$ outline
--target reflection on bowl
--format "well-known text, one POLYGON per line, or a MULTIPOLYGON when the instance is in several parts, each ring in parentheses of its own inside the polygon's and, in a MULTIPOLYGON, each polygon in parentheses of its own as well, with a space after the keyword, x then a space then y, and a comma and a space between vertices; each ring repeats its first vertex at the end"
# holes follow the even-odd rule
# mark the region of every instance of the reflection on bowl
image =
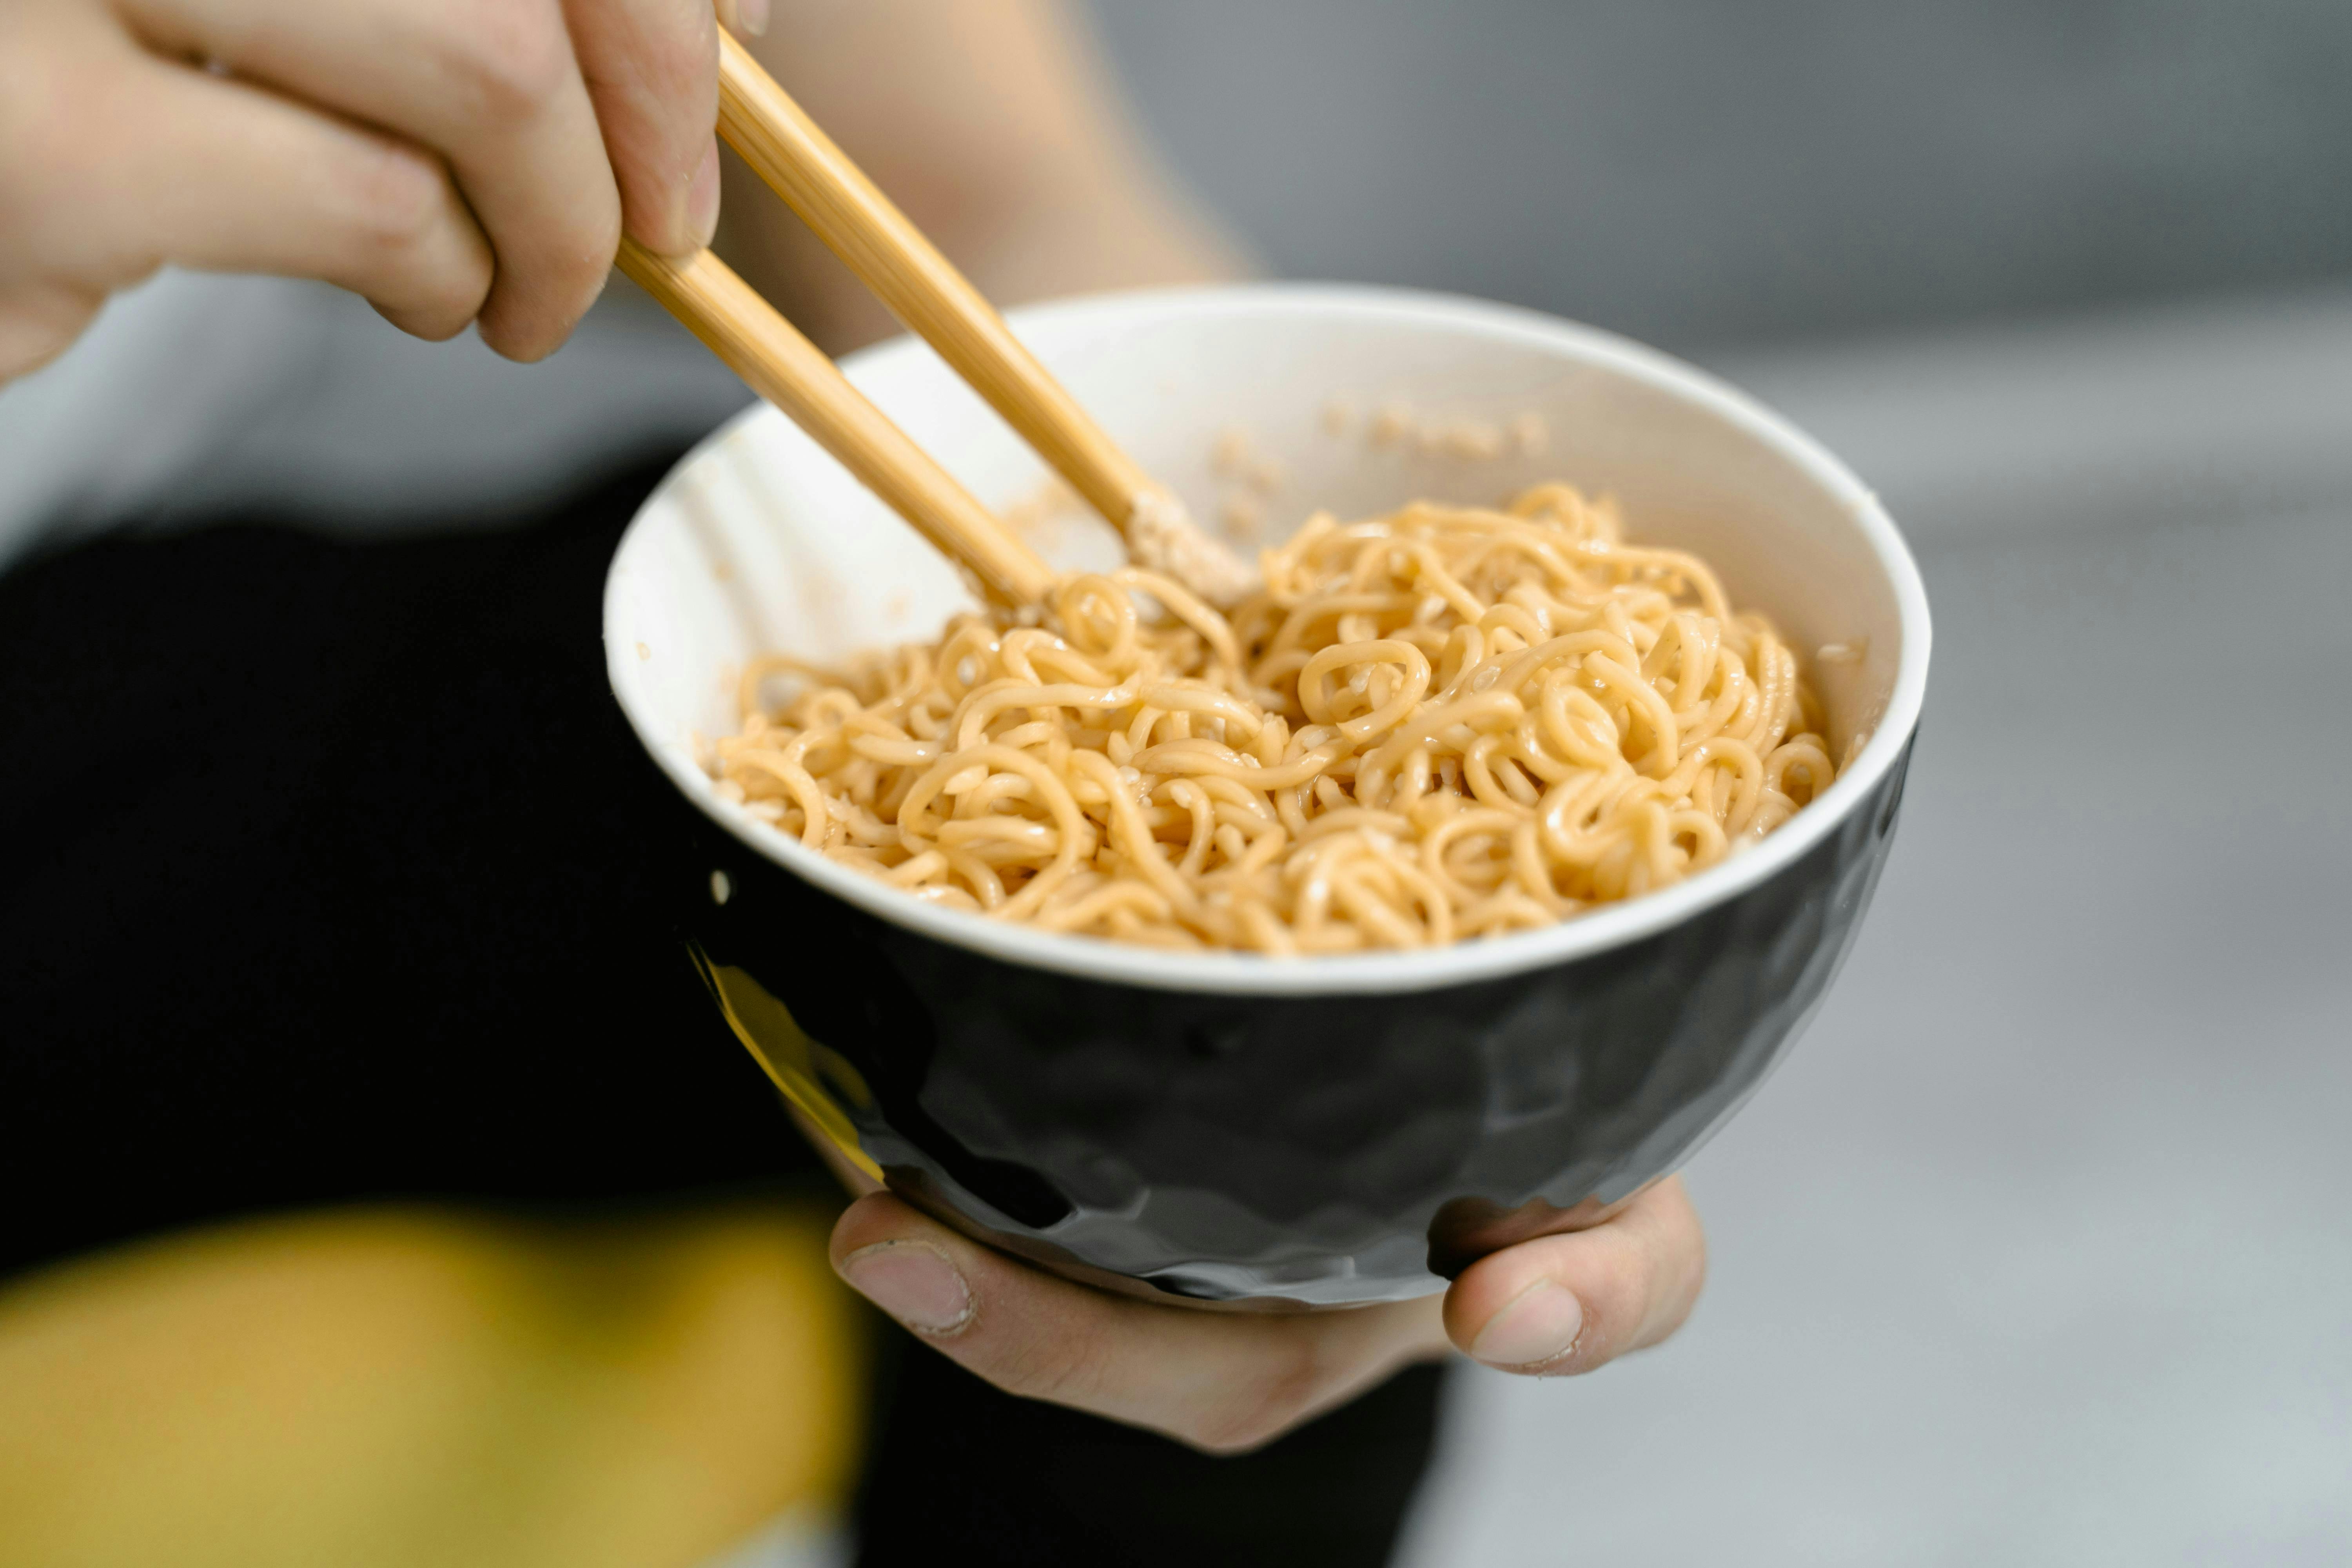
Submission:
MULTIPOLYGON (((821 659, 929 633, 965 600, 952 570, 771 408, 753 409, 697 448, 647 500, 614 561, 604 629, 614 689, 652 758, 677 784, 680 909, 715 998, 786 1094, 854 1162, 964 1230, 1080 1279, 1158 1297, 1268 1310, 1413 1297, 1496 1246, 1591 1221, 1680 1163, 1757 1087, 1825 991, 1867 905, 1895 825, 1928 662, 1928 615, 1915 565, 1874 498, 1833 459, 1766 411, 1687 367, 1601 333, 1500 307, 1387 290, 1275 286, 1115 296, 1019 312, 1015 328, 1140 460, 1213 517, 1238 428, 1282 486, 1257 515, 1293 527, 1312 505, 1370 515, 1418 496, 1488 503, 1548 477, 1619 497, 1636 537, 1697 551, 1800 648, 1839 647, 1815 669, 1834 753, 1867 737, 1843 777, 1768 840, 1677 886, 1549 928, 1443 949, 1285 962, 1236 953, 1176 953, 1037 931, 926 905, 807 850, 719 795, 697 760, 703 742, 733 727, 733 672, 764 651, 821 659), (1418 415, 1459 439, 1399 440, 1332 416, 1333 400, 1418 415), (1545 440, 1472 441, 1478 430, 1543 431, 1545 440)), ((849 361, 851 377, 987 501, 1009 505, 1044 477, 1035 458, 921 345, 901 340, 849 361)))

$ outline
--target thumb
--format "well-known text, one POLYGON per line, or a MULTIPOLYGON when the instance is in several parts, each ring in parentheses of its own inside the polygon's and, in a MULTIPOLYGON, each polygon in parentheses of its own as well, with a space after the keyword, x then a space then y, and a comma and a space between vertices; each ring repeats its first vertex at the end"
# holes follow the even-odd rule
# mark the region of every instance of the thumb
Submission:
POLYGON ((1678 1176, 1655 1184, 1611 1219, 1588 1230, 1528 1241, 1479 1260, 1459 1277, 1446 1295, 1444 1321, 1452 1342, 1476 1360, 1502 1370, 1541 1375, 1565 1375, 1591 1371, 1621 1354, 1656 1343, 1675 1333, 1687 1316, 1705 1280, 1706 1247, 1703 1229, 1678 1176))

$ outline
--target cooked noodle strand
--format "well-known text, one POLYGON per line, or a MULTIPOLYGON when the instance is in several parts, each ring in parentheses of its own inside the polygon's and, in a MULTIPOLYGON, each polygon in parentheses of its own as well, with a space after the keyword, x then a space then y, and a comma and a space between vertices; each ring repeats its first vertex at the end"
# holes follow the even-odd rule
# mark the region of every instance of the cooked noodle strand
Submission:
POLYGON ((1534 927, 1677 882, 1772 831, 1829 785, 1837 771, 1796 654, 1759 615, 1734 612, 1707 565, 1685 552, 1626 545, 1615 508, 1555 483, 1529 490, 1505 510, 1418 502, 1385 518, 1348 523, 1320 513, 1264 560, 1265 587, 1225 617, 1168 579, 1136 568, 1064 579, 1041 616, 960 616, 933 645, 907 645, 834 670, 783 658, 757 660, 741 678, 740 733, 718 742, 711 764, 723 791, 801 843, 934 902, 1055 930, 1168 946, 1250 950, 1281 955, 1424 946, 1534 927))

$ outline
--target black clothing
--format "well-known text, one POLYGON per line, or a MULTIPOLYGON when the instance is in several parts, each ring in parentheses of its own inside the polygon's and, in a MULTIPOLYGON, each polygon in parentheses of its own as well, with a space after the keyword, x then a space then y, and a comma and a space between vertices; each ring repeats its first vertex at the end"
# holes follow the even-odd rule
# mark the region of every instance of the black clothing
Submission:
MULTIPOLYGON (((389 1198, 587 1212, 814 1180, 814 1164, 703 991, 661 906, 663 791, 608 695, 597 626, 603 575, 620 531, 667 461, 637 466, 529 526, 354 544, 247 524, 163 538, 120 536, 25 564, 0 583, 0 1143, 15 1178, 0 1234, 0 1273, 142 1234, 265 1210, 389 1198)), ((1248 1458, 1212 1460, 1159 1437, 1003 1394, 911 1344, 887 1356, 859 1526, 866 1563, 1379 1563, 1429 1456, 1439 1377, 1423 1368, 1248 1458)))

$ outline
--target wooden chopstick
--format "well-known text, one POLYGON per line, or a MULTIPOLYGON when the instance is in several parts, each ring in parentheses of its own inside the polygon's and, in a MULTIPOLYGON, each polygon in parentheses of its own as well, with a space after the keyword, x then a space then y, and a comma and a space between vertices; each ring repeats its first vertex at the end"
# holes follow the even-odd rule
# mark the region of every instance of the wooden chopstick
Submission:
POLYGON ((946 553, 970 569, 992 595, 1015 606, 1041 602, 1055 579, 1053 570, 846 380, 831 360, 708 249, 685 259, 661 257, 624 237, 617 258, 621 270, 660 302, 755 390, 772 402, 860 480, 946 553))
POLYGON ((1139 500, 1163 493, 1016 339, 992 307, 835 145, 742 46, 721 31, 719 133, 881 300, 901 322, 922 337, 1096 510, 1133 540, 1139 500))

